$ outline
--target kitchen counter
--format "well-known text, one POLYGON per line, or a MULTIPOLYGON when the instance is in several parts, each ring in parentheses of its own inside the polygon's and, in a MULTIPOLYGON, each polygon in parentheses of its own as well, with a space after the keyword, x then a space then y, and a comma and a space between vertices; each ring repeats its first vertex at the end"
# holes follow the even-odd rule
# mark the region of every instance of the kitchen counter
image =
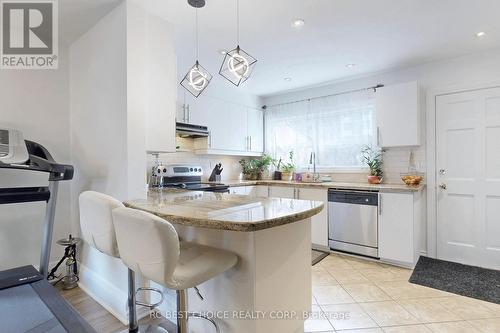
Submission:
POLYGON ((324 205, 322 202, 276 198, 252 198, 248 196, 195 191, 169 190, 150 190, 146 199, 128 201, 123 204, 128 207, 149 212, 175 224, 223 230, 242 231, 246 232, 267 229, 307 219, 321 211, 324 205))
MULTIPOLYGON (((195 191, 165 189, 149 191, 147 199, 126 201, 125 206, 146 211, 172 222, 180 238, 185 241, 227 250, 238 256, 238 264, 225 273, 206 281, 200 287, 206 300, 201 300, 191 288, 188 292, 188 303, 192 312, 220 313, 229 310, 234 314, 244 313, 248 314, 261 313, 265 315, 260 319, 249 320, 244 316, 235 315, 217 320, 226 333, 303 332, 305 316, 311 309, 311 217, 323 209, 323 202, 275 198, 253 198, 249 196, 195 191), (298 314, 291 318, 272 317, 276 311, 298 314)), ((189 325, 198 332, 207 332, 213 328, 203 321, 194 321, 189 325)))
POLYGON ((321 182, 315 183, 269 180, 259 180, 255 181, 247 180, 231 180, 222 182, 230 187, 260 185, 269 186, 283 186, 305 188, 322 188, 329 189, 327 188, 365 190, 385 192, 419 192, 425 188, 425 184, 421 184, 418 186, 408 186, 404 184, 380 184, 374 185, 366 183, 344 182, 321 182))

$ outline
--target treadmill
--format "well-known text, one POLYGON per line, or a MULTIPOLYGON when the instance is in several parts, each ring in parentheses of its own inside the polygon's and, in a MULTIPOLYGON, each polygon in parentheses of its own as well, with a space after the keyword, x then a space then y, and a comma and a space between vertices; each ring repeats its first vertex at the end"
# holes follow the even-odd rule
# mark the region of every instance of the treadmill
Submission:
POLYGON ((97 333, 62 297, 59 293, 47 280, 49 262, 58 188, 59 182, 73 179, 74 170, 72 166, 56 163, 48 151, 41 145, 35 142, 24 140, 22 133, 16 130, 0 128, 0 172, 4 169, 12 169, 22 172, 32 171, 48 173, 48 187, 23 187, 3 188, 0 183, 0 205, 36 202, 46 202, 46 212, 43 224, 42 240, 39 272, 32 266, 24 266, 0 272, 0 332, 17 333, 97 333))

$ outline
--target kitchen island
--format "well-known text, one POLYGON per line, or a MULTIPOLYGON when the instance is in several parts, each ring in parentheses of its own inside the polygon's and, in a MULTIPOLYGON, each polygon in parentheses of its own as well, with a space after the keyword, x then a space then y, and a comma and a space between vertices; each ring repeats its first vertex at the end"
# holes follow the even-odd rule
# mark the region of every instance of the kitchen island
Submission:
MULTIPOLYGON (((199 286, 205 300, 201 300, 192 290, 189 291, 188 302, 190 311, 197 311, 213 315, 220 325, 223 332, 234 333, 280 332, 287 333, 303 332, 304 314, 311 310, 311 217, 323 210, 323 202, 277 198, 254 198, 247 196, 205 192, 194 192, 170 190, 151 190, 147 199, 124 202, 127 207, 143 210, 156 215, 174 224, 179 236, 182 240, 228 250, 238 255, 240 261, 233 269, 199 286)), ((190 320, 191 329, 196 332, 210 332, 212 328, 202 321, 190 320)))

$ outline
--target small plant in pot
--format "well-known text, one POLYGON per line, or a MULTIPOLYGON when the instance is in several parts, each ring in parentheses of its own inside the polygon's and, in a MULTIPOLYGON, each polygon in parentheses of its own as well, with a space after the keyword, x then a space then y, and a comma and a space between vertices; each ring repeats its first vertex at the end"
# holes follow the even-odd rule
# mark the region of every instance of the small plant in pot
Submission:
POLYGON ((289 162, 287 163, 282 163, 281 170, 281 180, 287 181, 291 181, 293 179, 293 175, 296 168, 293 158, 294 154, 291 150, 289 153, 289 162))
POLYGON ((242 168, 242 172, 245 180, 258 180, 262 179, 263 172, 268 171, 270 166, 273 162, 273 158, 268 155, 264 155, 259 159, 253 159, 247 160, 243 159, 239 161, 242 168))
POLYGON ((368 166, 370 170, 370 174, 368 176, 368 182, 371 184, 379 184, 382 182, 383 176, 382 166, 383 162, 382 156, 383 152, 380 148, 374 149, 370 146, 364 146, 361 152, 363 160, 368 166))

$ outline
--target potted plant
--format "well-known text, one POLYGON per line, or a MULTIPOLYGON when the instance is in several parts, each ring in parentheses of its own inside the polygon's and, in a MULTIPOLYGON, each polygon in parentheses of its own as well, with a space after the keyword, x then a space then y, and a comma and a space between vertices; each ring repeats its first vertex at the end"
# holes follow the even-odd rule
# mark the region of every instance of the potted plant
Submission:
POLYGON ((271 156, 265 154, 259 159, 253 159, 247 160, 243 159, 239 161, 239 162, 242 167, 242 172, 245 180, 261 180, 263 172, 269 169, 269 166, 274 162, 271 156))
POLYGON ((380 148, 374 149, 370 146, 364 146, 361 152, 363 160, 368 166, 370 170, 370 174, 368 176, 368 182, 371 184, 379 184, 382 182, 383 176, 382 166, 383 162, 382 156, 383 152, 380 148))
POLYGON ((296 168, 293 158, 294 153, 292 152, 294 151, 290 151, 289 154, 289 162, 287 163, 283 163, 281 167, 281 180, 287 181, 291 181, 293 177, 293 174, 296 168))
POLYGON ((279 160, 273 160, 273 164, 275 167, 274 175, 273 176, 273 180, 281 180, 282 174, 282 173, 280 170, 282 161, 281 157, 279 160))

